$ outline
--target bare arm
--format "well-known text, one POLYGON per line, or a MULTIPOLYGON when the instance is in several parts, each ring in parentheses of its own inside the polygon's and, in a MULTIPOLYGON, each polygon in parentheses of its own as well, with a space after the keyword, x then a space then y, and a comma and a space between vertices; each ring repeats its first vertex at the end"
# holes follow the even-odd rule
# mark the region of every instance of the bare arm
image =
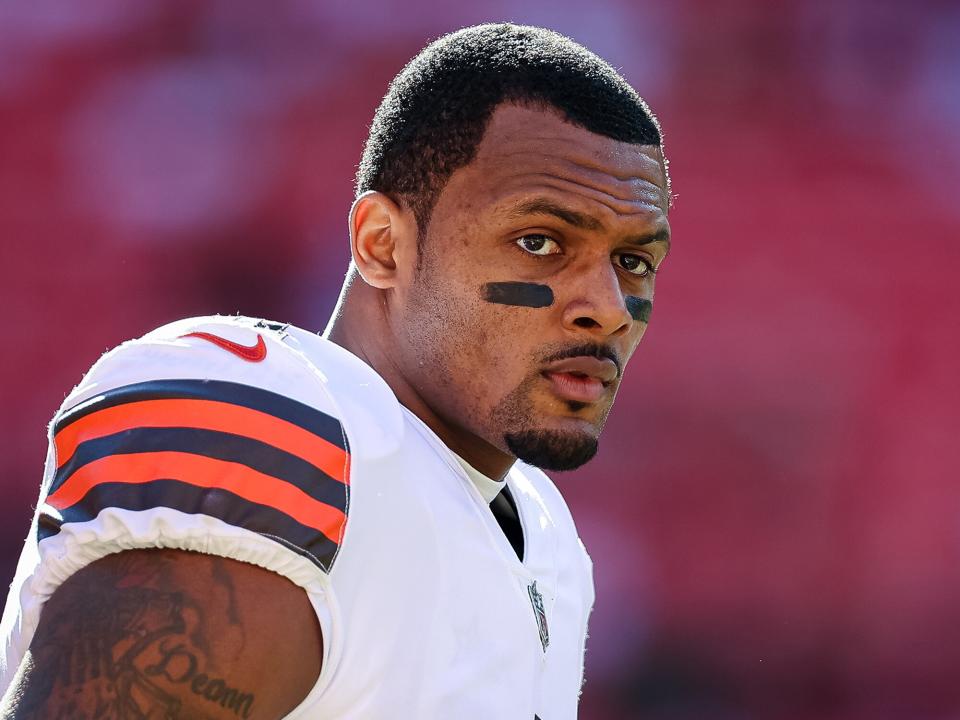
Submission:
POLYGON ((279 720, 305 697, 318 677, 322 655, 321 632, 305 592, 284 578, 259 567, 217 557, 173 550, 134 550, 108 556, 83 569, 61 586, 45 606, 37 631, 0 712, 2 720, 225 720, 230 719, 279 720))

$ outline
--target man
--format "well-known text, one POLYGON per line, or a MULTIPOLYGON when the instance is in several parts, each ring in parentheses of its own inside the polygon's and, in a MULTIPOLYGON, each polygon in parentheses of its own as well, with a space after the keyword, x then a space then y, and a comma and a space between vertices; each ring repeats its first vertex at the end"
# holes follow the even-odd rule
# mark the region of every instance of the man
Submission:
POLYGON ((244 318, 216 317, 180 321, 122 345, 99 360, 54 418, 40 505, 3 618, 5 718, 424 718, 562 720, 576 717, 587 619, 593 600, 590 563, 559 493, 539 469, 573 469, 591 458, 627 362, 644 333, 652 305, 655 273, 667 255, 669 189, 658 124, 638 95, 607 64, 569 40, 543 29, 490 24, 452 33, 429 46, 396 77, 374 118, 361 164, 349 223, 353 261, 325 339, 292 327, 244 318))

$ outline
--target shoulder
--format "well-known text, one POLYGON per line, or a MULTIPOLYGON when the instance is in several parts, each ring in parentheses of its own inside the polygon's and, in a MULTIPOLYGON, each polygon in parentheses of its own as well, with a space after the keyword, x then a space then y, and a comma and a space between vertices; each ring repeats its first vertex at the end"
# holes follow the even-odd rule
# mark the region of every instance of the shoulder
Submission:
POLYGON ((139 338, 127 341, 107 352, 98 360, 65 400, 59 415, 69 412, 86 401, 118 389, 150 384, 155 389, 163 384, 189 386, 200 390, 203 382, 208 395, 228 388, 218 383, 231 383, 235 386, 249 386, 293 398, 320 409, 328 407, 324 395, 317 391, 316 382, 303 382, 312 378, 309 366, 285 341, 289 326, 241 316, 211 316, 186 319, 167 324, 139 338))
MULTIPOLYGON (((253 318, 211 316, 173 322, 106 352, 68 395, 50 424, 47 460, 31 534, 26 543, 3 622, 4 659, 25 651, 46 600, 69 578, 98 559, 131 550, 166 549, 220 557, 272 571, 320 599, 332 590, 329 576, 342 548, 354 501, 351 482, 369 471, 368 455, 388 464, 383 454, 398 446, 402 428, 399 405, 381 377, 349 352, 305 330, 253 318)), ((0 682, 10 663, 0 657, 0 682)))
POLYGON ((303 358, 324 390, 343 426, 355 456, 362 454, 364 459, 382 458, 394 454, 401 446, 405 425, 403 413, 399 402, 391 389, 379 374, 359 358, 340 346, 318 335, 291 326, 287 329, 286 344, 303 358))
MULTIPOLYGON (((267 415, 303 429, 348 453, 353 434, 372 450, 390 450, 403 428, 399 405, 388 386, 371 368, 343 348, 315 334, 290 325, 241 316, 209 316, 180 320, 166 325, 104 353, 64 401, 53 422, 54 435, 81 418, 111 407, 129 405, 128 410, 164 409, 170 412, 217 415, 226 431, 232 417, 238 425, 256 427, 267 424, 267 415), (146 405, 135 405, 147 401, 167 401, 146 405)), ((285 435, 303 436, 295 429, 285 435)), ((277 431, 285 426, 273 422, 277 431)), ((117 409, 112 415, 125 414, 117 409)))
MULTIPOLYGON (((292 333, 308 336, 304 331, 253 318, 212 316, 173 322, 105 353, 67 398, 50 427, 51 450, 38 518, 38 540, 94 529, 102 542, 119 526, 130 547, 155 545, 213 552, 271 567, 279 562, 233 548, 282 547, 329 571, 347 523, 350 447, 339 403, 324 370, 329 349, 307 353, 292 333)), ((105 549, 126 549, 122 544, 101 542, 105 549)))

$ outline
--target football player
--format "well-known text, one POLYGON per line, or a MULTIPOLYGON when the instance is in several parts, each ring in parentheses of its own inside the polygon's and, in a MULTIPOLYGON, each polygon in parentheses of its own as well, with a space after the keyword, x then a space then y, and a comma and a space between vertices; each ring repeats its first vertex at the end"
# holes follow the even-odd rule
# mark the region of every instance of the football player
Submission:
POLYGON ((576 718, 588 617, 593 603, 592 569, 562 496, 540 469, 569 470, 591 459, 627 363, 648 326, 657 272, 669 249, 669 187, 659 125, 642 99, 607 63, 565 37, 542 29, 504 24, 463 29, 429 45, 396 76, 374 117, 357 176, 357 195, 348 220, 352 259, 339 302, 323 337, 297 328, 244 317, 203 317, 172 323, 104 354, 65 401, 49 427, 49 450, 38 508, 3 615, 0 690, 5 692, 2 718, 231 718, 337 720, 569 720, 576 718))

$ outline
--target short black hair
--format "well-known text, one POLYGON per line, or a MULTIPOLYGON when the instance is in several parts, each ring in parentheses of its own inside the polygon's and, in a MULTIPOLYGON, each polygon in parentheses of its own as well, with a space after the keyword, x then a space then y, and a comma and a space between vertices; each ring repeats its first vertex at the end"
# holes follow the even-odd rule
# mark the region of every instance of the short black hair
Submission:
POLYGON ((592 52, 567 37, 546 29, 505 23, 469 27, 444 36, 428 45, 396 75, 374 116, 356 178, 356 195, 374 189, 406 203, 413 211, 422 237, 437 199, 452 173, 472 161, 495 107, 506 102, 553 108, 569 121, 592 132, 628 143, 663 146, 659 123, 645 102, 617 71, 592 52))

